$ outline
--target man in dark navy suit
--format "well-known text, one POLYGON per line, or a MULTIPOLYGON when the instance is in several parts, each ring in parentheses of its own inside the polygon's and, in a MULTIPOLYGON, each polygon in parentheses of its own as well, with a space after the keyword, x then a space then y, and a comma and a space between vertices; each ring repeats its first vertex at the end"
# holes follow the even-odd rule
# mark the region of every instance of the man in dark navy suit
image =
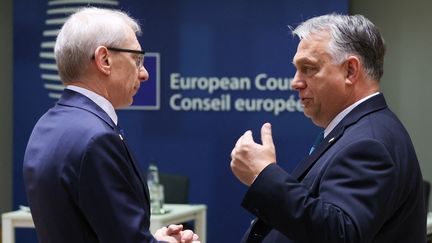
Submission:
POLYGON ((38 237, 40 243, 76 243, 80 242, 95 243, 196 242, 199 237, 189 230, 183 230, 181 225, 172 225, 159 229, 154 236, 149 232, 150 219, 149 196, 147 185, 136 162, 133 157, 117 124, 118 120, 114 109, 131 105, 134 97, 140 86, 140 82, 148 79, 148 73, 143 64, 144 53, 136 37, 140 32, 140 27, 136 21, 121 11, 95 8, 84 8, 69 17, 59 33, 55 45, 55 56, 60 76, 66 87, 58 103, 40 118, 33 130, 26 149, 23 169, 26 191, 38 237))
POLYGON ((292 62, 297 70, 291 86, 297 91, 304 107, 304 114, 318 126, 324 129, 323 136, 305 160, 299 163, 292 173, 285 172, 276 162, 276 154, 269 123, 264 124, 261 131, 261 144, 255 143, 249 130, 239 138, 232 152, 231 168, 236 177, 249 188, 241 205, 256 216, 241 242, 289 242, 306 243, 371 242, 390 243, 426 242, 426 209, 423 196, 423 180, 413 145, 407 132, 396 116, 389 109, 379 87, 379 82, 383 73, 383 64, 385 48, 383 39, 377 28, 362 15, 350 16, 332 14, 309 19, 292 31, 301 39, 292 62))

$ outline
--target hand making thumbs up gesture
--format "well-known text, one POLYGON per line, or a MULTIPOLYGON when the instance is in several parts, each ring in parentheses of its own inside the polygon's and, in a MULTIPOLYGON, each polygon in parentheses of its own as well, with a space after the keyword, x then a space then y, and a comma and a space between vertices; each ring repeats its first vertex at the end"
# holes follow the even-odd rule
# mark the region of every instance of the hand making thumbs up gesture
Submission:
POLYGON ((231 168, 235 176, 243 183, 250 186, 258 175, 260 174, 262 170, 270 164, 276 162, 276 154, 273 142, 271 128, 271 123, 264 123, 261 129, 261 137, 262 145, 257 143, 253 139, 251 130, 246 131, 237 141, 236 144, 231 153, 231 168))

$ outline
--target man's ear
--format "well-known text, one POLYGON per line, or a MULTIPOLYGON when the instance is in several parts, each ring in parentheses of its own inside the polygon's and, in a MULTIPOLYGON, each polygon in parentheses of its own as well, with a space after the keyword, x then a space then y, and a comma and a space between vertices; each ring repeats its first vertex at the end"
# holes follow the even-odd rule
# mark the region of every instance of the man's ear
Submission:
POLYGON ((361 68, 361 63, 358 57, 354 56, 349 56, 345 62, 346 79, 346 83, 350 85, 354 84, 354 83, 359 79, 362 66, 361 68))
POLYGON ((101 71, 103 73, 107 75, 109 75, 111 71, 111 67, 108 49, 107 48, 103 46, 98 46, 100 47, 97 47, 94 53, 94 59, 97 69, 101 71))

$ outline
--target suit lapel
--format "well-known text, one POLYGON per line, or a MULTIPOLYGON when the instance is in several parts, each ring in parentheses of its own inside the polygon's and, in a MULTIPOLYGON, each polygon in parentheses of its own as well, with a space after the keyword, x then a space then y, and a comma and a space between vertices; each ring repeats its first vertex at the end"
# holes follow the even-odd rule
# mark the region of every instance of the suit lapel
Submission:
MULTIPOLYGON (((132 164, 132 166, 140 181, 143 186, 145 194, 148 200, 150 200, 149 192, 148 190, 147 183, 144 182, 146 181, 142 178, 141 169, 140 171, 136 161, 133 156, 128 146, 124 137, 122 137, 122 141, 126 150, 128 154, 128 156, 132 164)), ((121 135, 119 130, 117 129, 116 129, 119 135, 121 135)))
POLYGON ((58 105, 73 107, 80 109, 82 109, 94 114, 106 123, 112 128, 114 133, 118 134, 121 139, 126 151, 128 155, 129 161, 131 162, 133 169, 135 173, 138 177, 142 185, 145 194, 148 200, 150 200, 148 189, 143 179, 138 166, 127 145, 118 128, 111 119, 107 113, 89 98, 79 93, 69 89, 65 89, 59 101, 58 100, 58 105))
POLYGON ((316 148, 312 153, 312 154, 307 157, 295 168, 291 174, 298 180, 301 181, 310 169, 323 154, 335 143, 343 136, 345 129, 354 124, 358 121, 363 117, 371 113, 382 109, 387 108, 387 106, 383 95, 381 93, 363 102, 356 107, 342 119, 339 123, 326 137, 316 148))
POLYGON ((329 135, 325 137, 323 141, 319 144, 313 152, 300 163, 298 165, 294 170, 292 174, 296 179, 300 181, 309 170, 321 156, 324 152, 328 150, 343 134, 344 128, 345 127, 341 125, 337 125, 329 135))

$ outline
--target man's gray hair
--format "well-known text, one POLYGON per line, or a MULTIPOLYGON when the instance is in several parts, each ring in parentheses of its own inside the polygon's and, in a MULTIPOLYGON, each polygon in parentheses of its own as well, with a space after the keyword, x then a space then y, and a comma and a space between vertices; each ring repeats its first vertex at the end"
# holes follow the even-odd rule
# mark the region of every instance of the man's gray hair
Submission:
POLYGON ((377 27, 370 21, 362 15, 351 15, 353 16, 334 14, 330 14, 312 18, 302 23, 292 31, 293 35, 297 35, 301 39, 307 39, 311 34, 323 31, 329 31, 331 38, 329 45, 329 51, 336 63, 342 63, 350 55, 355 55, 361 60, 369 77, 375 80, 379 81, 383 74, 383 69, 385 49, 384 41, 377 27))
POLYGON ((95 50, 98 46, 119 47, 127 40, 127 28, 130 27, 137 35, 141 34, 141 29, 137 21, 121 11, 117 10, 105 9, 93 7, 87 7, 79 10, 70 16, 62 27, 57 37, 54 50, 57 65, 60 77, 63 82, 69 82, 78 80, 86 71, 90 63, 95 50))

